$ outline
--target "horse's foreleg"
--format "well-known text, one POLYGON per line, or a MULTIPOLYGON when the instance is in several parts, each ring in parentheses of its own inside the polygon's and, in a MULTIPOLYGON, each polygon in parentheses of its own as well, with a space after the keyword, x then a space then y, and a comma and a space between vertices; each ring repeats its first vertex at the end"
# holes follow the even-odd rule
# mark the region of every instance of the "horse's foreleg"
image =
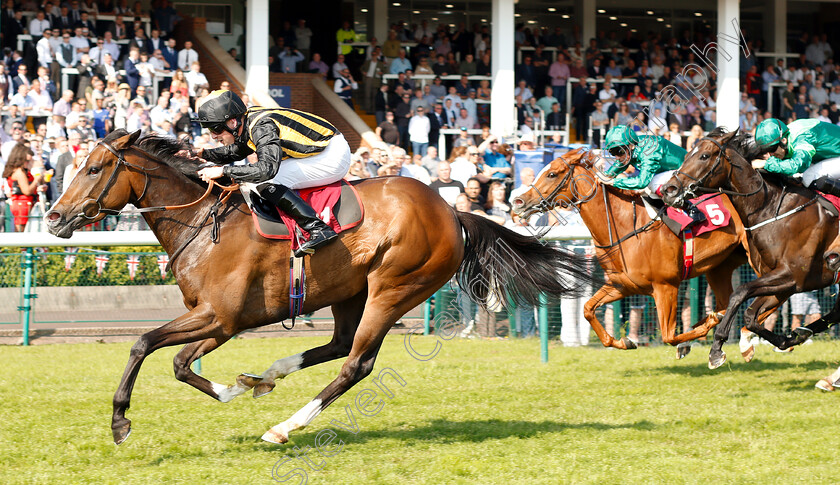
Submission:
MULTIPOLYGON (((595 312, 598 308, 604 305, 621 299, 628 295, 623 294, 616 288, 606 283, 588 300, 584 306, 584 316, 595 332, 604 347, 612 347, 620 349, 635 349, 636 345, 628 338, 624 338, 617 340, 608 334, 608 333, 596 317, 595 312)), ((619 315, 614 315, 613 319, 617 319, 619 315)))
MULTIPOLYGON (((683 334, 675 335, 676 331, 677 307, 679 291, 679 285, 666 284, 654 284, 653 295, 659 319, 659 324, 663 342, 670 345, 676 345, 695 338, 701 335, 700 330, 695 329, 683 334)), ((683 359, 687 354, 691 347, 681 346, 677 348, 676 359, 683 359)))
POLYGON ((793 330, 793 335, 786 337, 785 340, 779 348, 784 349, 802 344, 812 336, 826 330, 833 325, 840 322, 840 295, 838 295, 832 310, 817 320, 803 327, 799 327, 793 330))
POLYGON ((202 340, 207 338, 224 336, 225 332, 221 325, 214 321, 215 315, 209 305, 202 305, 166 324, 141 336, 132 347, 129 360, 113 400, 112 431, 115 443, 120 444, 127 438, 131 431, 130 422, 125 416, 125 412, 129 408, 131 395, 135 381, 142 363, 146 357, 159 348, 202 340))

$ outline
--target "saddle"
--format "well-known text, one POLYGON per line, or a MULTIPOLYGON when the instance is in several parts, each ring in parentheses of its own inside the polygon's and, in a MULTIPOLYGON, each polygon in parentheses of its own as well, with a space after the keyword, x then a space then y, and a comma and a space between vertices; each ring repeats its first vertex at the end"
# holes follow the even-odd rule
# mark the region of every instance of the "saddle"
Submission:
MULTIPOLYGON (((325 223, 329 225, 338 233, 352 228, 361 223, 364 217, 364 208, 361 200, 354 186, 342 180, 338 182, 324 186, 302 189, 298 191, 302 199, 311 205, 325 223)), ((293 240, 292 234, 301 234, 301 230, 291 218, 287 217, 272 203, 261 198, 254 190, 244 194, 248 205, 251 210, 255 228, 260 235, 268 239, 283 240, 293 240)))
POLYGON ((763 169, 758 169, 759 174, 767 181, 784 188, 787 192, 796 193, 810 198, 810 193, 815 193, 819 196, 817 200, 822 207, 832 216, 836 218, 840 217, 840 198, 835 196, 810 189, 803 185, 801 179, 778 173, 770 172, 763 169))

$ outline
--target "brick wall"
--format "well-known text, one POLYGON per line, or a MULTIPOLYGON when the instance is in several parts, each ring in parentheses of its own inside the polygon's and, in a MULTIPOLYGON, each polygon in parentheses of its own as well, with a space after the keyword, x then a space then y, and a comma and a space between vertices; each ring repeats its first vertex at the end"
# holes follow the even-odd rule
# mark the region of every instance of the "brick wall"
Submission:
POLYGON ((179 23, 179 27, 176 34, 177 48, 178 50, 182 49, 186 40, 191 40, 194 44, 193 48, 198 53, 201 66, 201 71, 208 80, 211 91, 219 88, 222 82, 226 81, 230 82, 232 90, 241 96, 244 91, 244 87, 239 83, 237 79, 228 73, 225 68, 225 63, 235 63, 232 57, 226 55, 221 59, 217 59, 213 58, 205 46, 191 34, 196 30, 206 30, 206 19, 202 18, 195 18, 187 17, 179 23))
POLYGON ((269 86, 291 86, 291 107, 315 114, 329 121, 344 135, 353 151, 357 149, 362 142, 361 135, 355 130, 338 113, 332 105, 333 100, 326 99, 315 90, 312 85, 312 81, 320 75, 307 73, 284 74, 278 73, 270 73, 269 80, 269 86))

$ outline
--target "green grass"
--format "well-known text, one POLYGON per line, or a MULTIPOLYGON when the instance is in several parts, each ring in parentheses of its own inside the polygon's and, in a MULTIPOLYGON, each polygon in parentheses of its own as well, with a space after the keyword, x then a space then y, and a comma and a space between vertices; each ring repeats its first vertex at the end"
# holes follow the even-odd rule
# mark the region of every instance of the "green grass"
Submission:
MULTIPOLYGON (((673 348, 657 347, 628 352, 588 348, 552 348, 550 364, 539 363, 538 341, 446 341, 435 358, 423 363, 408 356, 400 336, 388 337, 373 373, 390 366, 406 380, 406 387, 391 385, 395 395, 375 417, 365 417, 355 410, 359 434, 338 431, 345 447, 318 471, 308 470, 309 483, 507 484, 512 483, 837 483, 840 433, 836 422, 840 393, 828 394, 813 389, 814 383, 838 367, 840 342, 826 341, 797 349, 791 354, 777 354, 762 345, 753 364, 740 362, 735 345, 725 347, 732 362, 713 372, 706 368, 707 347, 697 348, 682 362, 673 361, 673 348)), ((336 419, 346 420, 345 410, 362 388, 375 388, 370 377, 351 390, 283 447, 264 443, 258 439, 265 430, 291 416, 334 378, 342 362, 328 363, 290 375, 270 395, 256 400, 247 395, 224 405, 173 379, 171 361, 176 349, 163 349, 147 359, 138 379, 128 416, 133 422, 133 435, 119 448, 110 441, 111 399, 128 356, 129 344, 78 344, 0 348, 0 483, 271 483, 272 466, 296 447, 315 446, 316 435, 336 419)), ((322 343, 326 338, 234 340, 203 360, 205 377, 229 384, 239 372, 260 372, 276 359, 322 343)), ((279 467, 281 474, 305 464, 296 459, 279 467)), ((432 338, 420 338, 415 345, 419 350, 432 349, 432 338)))

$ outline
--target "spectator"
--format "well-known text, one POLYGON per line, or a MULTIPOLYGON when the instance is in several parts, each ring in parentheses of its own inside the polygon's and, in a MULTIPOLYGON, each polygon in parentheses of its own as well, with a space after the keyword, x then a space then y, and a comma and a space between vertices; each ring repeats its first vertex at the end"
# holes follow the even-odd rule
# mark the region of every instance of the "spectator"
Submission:
POLYGON ((351 44, 356 41, 356 33, 351 27, 349 21, 344 21, 341 28, 336 32, 336 39, 340 47, 341 54, 344 55, 350 54, 352 48, 351 44))
POLYGON ((311 40, 313 33, 311 29, 306 26, 306 20, 301 18, 297 20, 297 25, 294 29, 294 34, 296 42, 296 48, 307 58, 309 57, 311 44, 311 40))
POLYGON ((285 73, 297 73, 297 63, 302 62, 306 57, 299 51, 287 45, 281 53, 277 57, 280 64, 280 72, 285 73))
POLYGON ((606 131, 609 125, 609 119, 607 115, 603 110, 603 105, 600 101, 596 101, 594 105, 595 110, 590 115, 592 126, 592 137, 591 142, 594 146, 599 147, 601 146, 601 136, 606 133, 606 131))
POLYGON ((194 99, 201 88, 209 88, 209 83, 204 74, 200 72, 200 63, 196 61, 192 63, 190 71, 184 75, 188 85, 188 91, 190 98, 190 102, 191 106, 194 106, 194 99))
POLYGON ((394 115, 400 136, 399 146, 403 147, 407 146, 408 138, 408 127, 409 121, 412 115, 410 107, 410 97, 408 93, 403 93, 394 110, 394 115))
POLYGON ((385 114, 385 119, 377 127, 375 133, 381 140, 390 145, 398 145, 400 141, 400 134, 397 126, 394 120, 394 113, 388 110, 385 114))
POLYGON ((399 50, 398 57, 392 60, 389 70, 390 74, 398 74, 412 69, 412 65, 410 61, 406 57, 406 52, 404 48, 399 50))
POLYGON ((127 58, 124 63, 125 74, 125 78, 131 89, 133 95, 140 84, 140 80, 141 74, 136 65, 140 62, 140 54, 138 49, 134 48, 129 50, 128 60, 127 58))
POLYGON ((554 104, 560 102, 557 98, 553 96, 554 90, 551 86, 546 86, 544 90, 544 96, 537 101, 536 102, 537 106, 544 112, 547 113, 551 112, 551 106, 554 104))
POLYGON ((334 86, 334 90, 343 101, 352 109, 354 109, 353 98, 352 100, 353 91, 358 89, 358 85, 353 78, 348 68, 344 68, 336 79, 334 86))
POLYGON ((449 163, 445 161, 440 161, 437 168, 437 179, 429 185, 431 189, 435 191, 448 203, 452 206, 455 206, 457 195, 465 193, 464 185, 460 182, 451 179, 451 168, 449 163))
POLYGON ((338 54, 336 62, 332 66, 332 75, 335 80, 341 75, 341 71, 349 68, 345 62, 345 56, 342 54, 338 54))
POLYGON ((11 151, 3 171, 4 186, 5 192, 9 194, 9 203, 14 220, 15 232, 22 232, 27 224, 29 213, 34 203, 37 192, 45 189, 44 182, 45 173, 43 171, 35 176, 30 171, 32 167, 33 155, 32 151, 25 145, 18 142, 11 151))
POLYGON ((453 124, 453 127, 460 128, 473 129, 477 129, 478 125, 475 119, 469 115, 467 109, 462 107, 459 111, 459 114, 453 124))
POLYGON ((362 65, 361 70, 364 76, 363 83, 363 108, 370 113, 377 111, 375 105, 374 100, 377 90, 382 84, 382 76, 386 67, 381 54, 381 50, 378 46, 373 49, 370 57, 362 65))
MULTIPOLYGON (((475 146, 475 142, 472 136, 468 132, 466 127, 460 127, 459 134, 453 143, 453 148, 475 146)), ((462 180, 456 177, 456 179, 460 180, 464 183, 466 179, 462 180)))
POLYGON ((482 155, 488 174, 497 179, 505 179, 510 177, 512 172, 511 165, 511 159, 512 153, 509 149, 502 153, 499 138, 495 135, 491 135, 479 145, 478 150, 482 155))
POLYGON ((394 30, 389 30, 388 35, 388 39, 384 43, 382 47, 383 55, 385 56, 386 60, 390 61, 397 57, 401 48, 401 41, 398 39, 397 34, 394 30))
POLYGON ((520 96, 523 103, 527 102, 533 95, 532 91, 528 86, 525 80, 520 80, 517 86, 514 91, 514 96, 520 96))
POLYGON ((178 53, 177 67, 183 71, 187 71, 193 64, 199 61, 199 56, 197 52, 192 48, 193 44, 191 40, 187 40, 184 44, 184 48, 178 53))
POLYGON ((313 73, 319 73, 325 81, 330 67, 322 60, 320 53, 312 53, 312 59, 309 64, 308 68, 308 72, 313 73))
POLYGON ((438 166, 441 160, 438 157, 438 151, 435 145, 431 145, 428 147, 426 156, 422 157, 421 161, 423 166, 432 178, 433 180, 437 180, 438 166))
POLYGON ((809 94, 810 103, 814 105, 821 106, 828 104, 829 96, 822 84, 822 80, 818 79, 814 82, 814 87, 811 88, 808 94, 809 94))

